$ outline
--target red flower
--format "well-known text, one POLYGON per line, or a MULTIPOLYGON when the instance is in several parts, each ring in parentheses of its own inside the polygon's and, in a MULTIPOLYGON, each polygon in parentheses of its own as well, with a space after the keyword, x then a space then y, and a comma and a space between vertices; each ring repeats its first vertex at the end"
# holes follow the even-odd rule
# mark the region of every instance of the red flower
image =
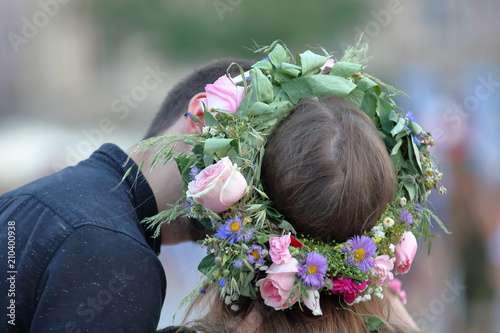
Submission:
POLYGON ((352 304, 357 296, 361 294, 365 290, 367 285, 370 281, 366 281, 360 284, 356 282, 349 278, 338 277, 331 280, 333 281, 333 287, 330 291, 334 294, 341 295, 345 298, 344 299, 348 304, 352 304))
POLYGON ((295 238, 292 235, 291 238, 290 236, 291 240, 290 246, 298 248, 302 248, 303 246, 303 244, 295 238))

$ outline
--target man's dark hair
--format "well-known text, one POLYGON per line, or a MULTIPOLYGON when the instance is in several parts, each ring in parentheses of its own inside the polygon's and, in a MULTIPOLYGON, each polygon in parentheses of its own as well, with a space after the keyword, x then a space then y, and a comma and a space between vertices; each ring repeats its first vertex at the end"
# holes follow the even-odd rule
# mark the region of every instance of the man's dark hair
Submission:
MULTIPOLYGON (((199 93, 204 92, 204 88, 208 84, 214 83, 218 78, 226 73, 228 68, 231 63, 235 63, 242 67, 246 72, 256 61, 245 59, 238 59, 226 58, 213 61, 197 69, 191 74, 177 84, 168 94, 152 122, 145 136, 145 139, 160 135, 161 132, 173 124, 181 115, 185 113, 190 100, 194 96, 199 93)), ((234 65, 229 69, 229 74, 234 77, 240 74, 238 66, 234 65)))

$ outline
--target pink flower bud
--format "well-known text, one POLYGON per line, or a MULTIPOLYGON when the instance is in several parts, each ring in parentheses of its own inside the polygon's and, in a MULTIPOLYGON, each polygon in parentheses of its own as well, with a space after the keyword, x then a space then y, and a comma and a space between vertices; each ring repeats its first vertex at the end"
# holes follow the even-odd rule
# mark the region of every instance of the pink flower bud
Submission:
POLYGON ((395 266, 395 270, 397 274, 406 274, 410 269, 418 247, 416 239, 414 235, 411 232, 407 231, 402 235, 402 239, 401 243, 396 245, 395 250, 395 255, 396 259, 395 266))

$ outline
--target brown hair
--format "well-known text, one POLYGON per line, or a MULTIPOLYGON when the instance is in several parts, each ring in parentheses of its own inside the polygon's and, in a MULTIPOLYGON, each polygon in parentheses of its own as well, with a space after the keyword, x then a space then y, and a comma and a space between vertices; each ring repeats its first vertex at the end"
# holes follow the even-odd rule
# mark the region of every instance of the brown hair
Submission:
MULTIPOLYGON (((220 76, 226 74, 227 70, 231 63, 236 63, 246 71, 255 63, 251 60, 232 58, 225 58, 212 61, 196 69, 192 73, 177 84, 168 94, 152 122, 144 138, 145 139, 160 135, 162 131, 166 129, 170 126, 182 115, 186 112, 189 102, 193 96, 204 91, 205 85, 214 83, 220 76)), ((230 75, 235 76, 240 74, 238 66, 232 66, 229 71, 230 75)))
POLYGON ((330 97, 319 100, 309 99, 302 100, 292 113, 271 136, 267 144, 263 165, 263 186, 276 207, 295 228, 299 234, 303 234, 325 241, 343 241, 372 227, 393 198, 396 188, 395 175, 387 150, 374 125, 367 115, 347 101, 340 98, 330 97))
MULTIPOLYGON (((263 164, 262 177, 264 189, 274 203, 277 210, 283 214, 299 233, 319 240, 343 242, 354 235, 359 235, 373 226, 395 194, 396 184, 395 175, 388 152, 374 125, 367 115, 344 99, 329 97, 320 99, 303 99, 270 137, 267 143, 263 164)), ((382 332, 396 332, 403 331, 389 323, 390 301, 376 299, 343 308, 338 295, 321 294, 320 303, 324 315, 316 317, 307 309, 302 310, 297 305, 284 311, 277 311, 265 305, 259 296, 255 301, 244 297, 239 301, 240 311, 236 313, 226 308, 224 302, 214 295, 208 316, 194 324, 193 328, 205 332, 234 332, 236 327, 251 313, 257 312, 261 319, 260 332, 300 333, 323 332, 368 332, 361 313, 380 317, 386 324, 382 332)), ((217 295, 217 288, 212 292, 217 295)))

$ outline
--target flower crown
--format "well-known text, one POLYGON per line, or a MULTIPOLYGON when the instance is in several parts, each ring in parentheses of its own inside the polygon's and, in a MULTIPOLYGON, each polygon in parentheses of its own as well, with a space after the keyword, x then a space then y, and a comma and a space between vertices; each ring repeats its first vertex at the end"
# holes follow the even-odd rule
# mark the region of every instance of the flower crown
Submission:
POLYGON ((197 267, 207 278, 197 293, 215 282, 219 287, 221 296, 231 309, 238 311, 237 301, 241 296, 256 298, 259 293, 266 304, 277 310, 291 308, 296 302, 310 309, 314 315, 322 315, 319 303, 320 293, 339 294, 348 305, 371 299, 372 295, 383 298, 383 290, 394 281, 394 274, 408 273, 417 249, 416 236, 430 236, 431 219, 435 219, 446 232, 442 224, 425 205, 430 189, 446 190, 438 183, 442 175, 434 165, 428 148, 435 145, 430 133, 424 132, 410 113, 402 114, 391 98, 401 92, 365 73, 362 59, 367 51, 367 46, 358 45, 347 50, 343 58, 336 62, 325 52, 321 55, 310 51, 299 54, 297 60, 280 40, 257 51, 266 53, 266 57, 255 63, 246 74, 240 67, 241 75, 235 78, 225 75, 206 87, 206 97, 200 100, 204 113, 204 123, 191 114, 192 120, 202 123, 203 133, 198 136, 153 139, 145 142, 141 147, 146 148, 162 143, 157 157, 176 161, 187 188, 183 201, 147 221, 159 231, 160 223, 168 223, 184 213, 215 231, 201 242, 207 249, 207 255, 197 267), (347 99, 370 117, 384 141, 392 160, 398 183, 396 199, 390 204, 373 228, 342 243, 325 243, 306 236, 298 236, 293 228, 275 208, 262 187, 260 174, 266 139, 303 97, 316 97, 335 96, 347 99), (174 157, 171 142, 180 139, 193 146, 191 154, 180 154, 174 157))

